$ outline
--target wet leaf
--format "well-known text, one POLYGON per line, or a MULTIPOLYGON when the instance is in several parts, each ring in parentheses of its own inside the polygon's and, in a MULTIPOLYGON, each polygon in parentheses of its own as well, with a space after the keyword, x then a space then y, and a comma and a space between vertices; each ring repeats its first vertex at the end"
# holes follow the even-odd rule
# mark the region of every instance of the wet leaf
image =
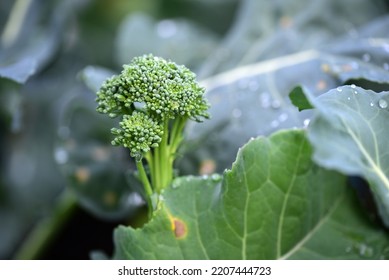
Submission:
POLYGON ((40 3, 36 1, 16 1, 8 18, 7 24, 1 38, 0 51, 0 77, 6 78, 22 84, 26 82, 31 77, 43 69, 52 60, 59 49, 64 38, 64 30, 72 14, 76 10, 80 8, 84 1, 72 1, 74 0, 55 5, 41 6, 45 3, 40 3))
POLYGON ((309 138, 314 148, 314 158, 317 163, 327 168, 334 169, 349 175, 359 175, 368 181, 378 203, 380 213, 386 225, 389 226, 389 163, 387 125, 389 121, 389 92, 382 92, 378 93, 353 86, 342 86, 316 98, 308 97, 317 110, 317 115, 309 125, 309 138))
POLYGON ((274 134, 268 138, 261 137, 253 140, 243 147, 231 169, 224 174, 223 180, 217 175, 206 177, 184 177, 175 180, 170 188, 163 192, 159 207, 151 221, 139 230, 121 226, 115 231, 116 259, 333 259, 377 259, 383 256, 385 246, 389 246, 389 239, 384 232, 379 230, 363 218, 355 203, 354 197, 345 186, 345 177, 335 172, 325 170, 315 165, 311 160, 311 147, 302 130, 289 130, 274 134))
POLYGON ((157 21, 147 14, 137 13, 128 16, 123 22, 119 28, 118 35, 116 41, 116 59, 119 65, 129 63, 133 57, 151 53, 174 61, 179 64, 184 64, 193 70, 197 69, 199 65, 209 54, 216 46, 217 40, 217 36, 209 31, 188 20, 180 19, 166 19, 157 21))
MULTIPOLYGON (((382 15, 385 15, 385 1, 346 0, 341 2, 335 0, 325 1, 311 1, 307 0, 287 1, 244 0, 241 4, 234 24, 220 45, 204 64, 199 73, 200 77, 204 78, 245 65, 291 54, 297 52, 312 49, 320 49, 332 42, 337 42, 340 36, 346 36, 351 40, 346 46, 352 45, 357 46, 355 40, 359 33, 358 28, 382 15), (366 12, 355 17, 355 11, 362 11, 366 12)), ((368 30, 373 31, 379 28, 368 30)), ((364 31, 362 35, 368 33, 364 31)))
POLYGON ((110 128, 114 126, 116 121, 96 113, 93 96, 89 99, 83 99, 76 97, 69 101, 62 113, 59 125, 59 135, 54 152, 54 156, 63 174, 68 181, 69 187, 75 192, 80 203, 95 215, 104 219, 115 220, 131 217, 135 214, 137 209, 145 203, 137 190, 141 188, 137 179, 133 174, 135 167, 126 151, 112 146, 111 141, 110 128))

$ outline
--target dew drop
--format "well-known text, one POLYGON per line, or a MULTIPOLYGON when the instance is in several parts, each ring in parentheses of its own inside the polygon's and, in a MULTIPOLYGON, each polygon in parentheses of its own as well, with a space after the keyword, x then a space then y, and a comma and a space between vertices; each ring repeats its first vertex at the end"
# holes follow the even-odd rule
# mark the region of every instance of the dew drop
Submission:
POLYGON ((60 164, 64 164, 68 161, 68 157, 69 159, 68 153, 64 148, 60 147, 58 148, 56 148, 54 152, 54 157, 57 163, 60 164))
POLYGON ((265 109, 270 107, 271 103, 270 95, 266 92, 264 92, 260 95, 260 99, 261 107, 265 109))
POLYGON ((179 184, 178 185, 177 181, 173 181, 171 187, 174 189, 178 188, 179 184))
POLYGON ((274 128, 278 127, 279 125, 279 124, 278 120, 273 120, 270 124, 271 127, 274 128))
POLYGON ((389 44, 384 44, 383 47, 384 51, 388 53, 389 53, 389 44))
POLYGON ((339 92, 342 92, 342 88, 341 87, 337 87, 337 89, 335 89, 339 92))
POLYGON ((249 90, 254 92, 258 90, 259 86, 259 83, 256 81, 250 81, 248 86, 249 90))
POLYGON ((273 100, 272 104, 271 102, 271 106, 273 109, 277 109, 280 108, 281 104, 282 103, 278 100, 273 100))
POLYGON ((214 173, 216 174, 212 174, 211 177, 212 181, 217 182, 221 181, 222 177, 221 175, 214 173))
POLYGON ((238 88, 242 90, 243 90, 247 89, 248 85, 248 83, 247 79, 242 79, 238 81, 238 88))
POLYGON ((359 247, 359 252, 358 252, 360 256, 369 258, 373 256, 374 254, 374 250, 370 247, 365 244, 360 244, 359 247))
POLYGON ((350 62, 350 64, 348 65, 350 65, 352 69, 358 69, 359 68, 359 64, 358 63, 353 61, 354 62, 350 62))
POLYGON ((141 153, 135 153, 133 156, 137 162, 143 161, 142 160, 143 157, 141 153))
POLYGON ((355 84, 351 84, 351 88, 355 89, 356 87, 356 85, 355 84))
POLYGON ((371 58, 370 54, 367 53, 363 54, 362 58, 364 60, 362 61, 369 62, 371 58))
POLYGON ((278 118, 279 121, 282 122, 286 121, 288 118, 288 114, 286 113, 282 113, 278 118))
POLYGON ((387 108, 388 106, 388 102, 386 100, 382 99, 380 99, 378 103, 379 107, 383 109, 387 108))
POLYGON ((242 111, 240 109, 236 108, 234 110, 233 108, 232 115, 234 118, 240 118, 242 115, 242 111))
POLYGON ((310 123, 310 119, 305 119, 303 122, 304 127, 308 127, 309 123, 310 123))
POLYGON ((353 93, 357 95, 358 93, 358 91, 357 90, 352 91, 355 92, 353 93))
POLYGON ((347 97, 347 100, 351 100, 351 97, 347 97))
POLYGON ((372 102, 370 102, 370 106, 373 107, 374 105, 374 103, 372 102))

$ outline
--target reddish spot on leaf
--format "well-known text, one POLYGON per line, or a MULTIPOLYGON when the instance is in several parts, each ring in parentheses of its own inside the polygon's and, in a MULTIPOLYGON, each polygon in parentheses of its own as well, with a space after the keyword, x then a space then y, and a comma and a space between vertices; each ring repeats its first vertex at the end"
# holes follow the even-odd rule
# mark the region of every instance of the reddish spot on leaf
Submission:
POLYGON ((176 237, 176 238, 180 239, 185 237, 187 233, 187 229, 186 224, 182 221, 178 219, 174 218, 173 222, 174 224, 174 233, 176 237))

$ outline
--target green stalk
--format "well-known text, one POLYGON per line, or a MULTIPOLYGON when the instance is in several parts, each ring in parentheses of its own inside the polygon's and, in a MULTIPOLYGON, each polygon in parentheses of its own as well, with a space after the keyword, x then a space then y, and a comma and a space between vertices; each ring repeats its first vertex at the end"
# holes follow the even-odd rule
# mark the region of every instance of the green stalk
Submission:
POLYGON ((154 179, 153 181, 155 182, 153 186, 155 191, 155 192, 159 193, 160 189, 161 181, 161 174, 160 157, 160 146, 154 149, 154 153, 153 166, 154 172, 153 177, 154 175, 154 179))
POLYGON ((146 192, 146 197, 148 205, 148 214, 149 220, 152 216, 153 210, 153 205, 151 199, 153 192, 148 178, 143 166, 142 160, 138 161, 136 159, 136 164, 139 174, 139 176, 146 192))
POLYGON ((145 154, 145 158, 147 162, 149 169, 150 176, 151 182, 151 187, 154 188, 156 184, 155 179, 153 159, 153 153, 151 150, 145 154))
POLYGON ((51 215, 38 223, 36 225, 32 231, 15 254, 13 259, 24 260, 28 260, 39 259, 55 238, 56 234, 62 229, 64 225, 74 212, 77 205, 76 197, 69 190, 65 190, 60 197, 58 202, 51 215))
POLYGON ((160 165, 162 170, 161 171, 163 175, 162 180, 162 189, 167 187, 170 183, 169 178, 169 169, 170 171, 168 158, 170 153, 168 144, 169 134, 169 120, 165 120, 164 123, 164 134, 161 143, 161 152, 160 165))
POLYGON ((171 150, 173 158, 175 158, 175 154, 180 144, 183 139, 183 130, 187 121, 187 118, 181 118, 183 117, 176 119, 175 125, 176 127, 172 132, 174 131, 174 135, 173 132, 170 139, 170 141, 171 150))

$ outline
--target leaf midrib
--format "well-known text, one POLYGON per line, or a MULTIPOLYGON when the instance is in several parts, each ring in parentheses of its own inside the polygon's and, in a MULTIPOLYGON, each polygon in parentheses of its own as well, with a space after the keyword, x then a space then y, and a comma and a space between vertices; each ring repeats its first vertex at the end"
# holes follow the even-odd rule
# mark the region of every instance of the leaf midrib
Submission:
POLYGON ((300 162, 302 153, 302 149, 304 145, 304 141, 302 141, 299 148, 298 155, 297 163, 295 166, 294 173, 293 171, 293 176, 289 184, 287 192, 285 195, 283 202, 280 216, 278 225, 277 238, 277 247, 276 259, 278 259, 281 255, 282 232, 282 228, 284 223, 284 219, 286 210, 286 207, 288 203, 290 194, 293 188, 295 183, 297 170, 300 165, 300 162))
POLYGON ((344 191, 343 194, 339 196, 335 202, 334 203, 332 207, 322 219, 317 223, 315 227, 310 230, 303 239, 299 242, 288 252, 284 255, 277 259, 283 260, 287 259, 292 255, 298 250, 304 246, 306 242, 310 240, 311 238, 324 224, 332 215, 338 207, 345 196, 345 195, 344 191))

